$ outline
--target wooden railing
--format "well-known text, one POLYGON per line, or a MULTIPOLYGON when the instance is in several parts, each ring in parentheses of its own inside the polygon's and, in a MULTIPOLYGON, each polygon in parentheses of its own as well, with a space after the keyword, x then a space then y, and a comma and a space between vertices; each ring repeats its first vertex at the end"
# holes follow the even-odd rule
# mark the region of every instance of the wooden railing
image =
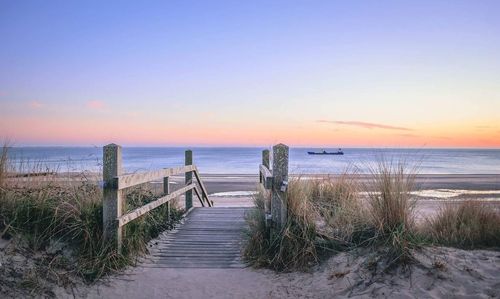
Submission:
POLYGON ((271 165, 269 149, 262 152, 262 163, 259 167, 259 181, 266 198, 265 201, 264 206, 266 217, 266 223, 273 231, 281 229, 283 225, 287 220, 287 199, 288 177, 288 165, 289 147, 283 144, 273 146, 272 168, 271 165))
POLYGON ((188 150, 185 153, 185 166, 180 167, 163 169, 141 173, 123 174, 122 163, 122 147, 113 143, 103 148, 103 179, 104 183, 103 190, 104 197, 103 208, 103 232, 105 240, 111 240, 116 241, 117 248, 121 252, 121 248, 123 233, 123 228, 126 224, 156 208, 164 204, 168 204, 168 212, 170 216, 170 201, 184 194, 185 196, 185 206, 186 210, 190 210, 193 206, 192 197, 194 191, 202 206, 206 205, 210 207, 214 204, 208 199, 208 194, 199 174, 197 167, 192 164, 192 151, 188 150), (123 192, 124 189, 159 179, 163 179, 163 196, 143 206, 123 214, 124 199, 123 192), (169 177, 181 174, 185 174, 185 186, 173 192, 170 192, 169 183, 169 177), (193 181, 193 173, 195 177, 197 184, 193 181))

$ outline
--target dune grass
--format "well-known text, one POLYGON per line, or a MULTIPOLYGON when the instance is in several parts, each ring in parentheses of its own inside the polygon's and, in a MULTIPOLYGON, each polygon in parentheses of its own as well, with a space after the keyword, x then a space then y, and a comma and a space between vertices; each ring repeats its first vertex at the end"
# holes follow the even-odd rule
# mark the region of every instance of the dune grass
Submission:
POLYGON ((266 266, 277 270, 299 269, 318 262, 318 251, 330 251, 347 250, 359 247, 372 247, 382 253, 389 266, 394 265, 405 264, 411 261, 411 250, 419 246, 421 240, 416 232, 413 212, 414 204, 409 194, 414 188, 414 173, 408 172, 406 166, 401 163, 394 164, 383 162, 372 172, 369 184, 361 185, 354 172, 345 172, 341 175, 320 180, 309 180, 295 179, 291 181, 287 192, 288 208, 288 220, 276 239, 272 239, 268 228, 266 228, 263 207, 264 195, 260 192, 256 199, 257 209, 246 218, 250 227, 244 255, 248 262, 258 266, 266 266), (363 197, 363 193, 368 195, 363 197))
MULTIPOLYGON (((2 171, 0 195, 0 237, 5 239, 16 238, 25 243, 28 248, 35 252, 42 252, 58 243, 63 245, 66 257, 73 261, 72 272, 85 279, 91 281, 134 262, 137 255, 145 252, 147 243, 150 239, 155 237, 162 231, 171 227, 175 221, 180 218, 180 212, 173 208, 169 218, 166 206, 162 206, 131 222, 125 228, 125 235, 122 254, 119 254, 113 246, 102 238, 103 225, 102 220, 102 190, 98 187, 96 182, 86 180, 62 186, 56 182, 46 179, 42 181, 28 178, 24 180, 22 186, 10 185, 6 182, 5 177, 6 172, 2 171)), ((158 197, 147 188, 132 188, 126 192, 127 210, 143 205, 158 197)), ((0 169, 7 169, 7 153, 8 147, 5 146, 0 159, 0 169)))
POLYGON ((430 218, 427 223, 425 229, 427 234, 435 244, 450 246, 467 249, 484 248, 489 248, 493 247, 500 248, 500 212, 495 210, 490 206, 481 202, 467 201, 456 204, 447 204, 443 206, 435 216, 430 218))
POLYGON ((322 224, 319 232, 325 240, 336 248, 345 249, 355 246, 373 235, 368 226, 367 217, 367 212, 360 199, 361 186, 355 178, 356 173, 347 171, 338 176, 321 180, 307 181, 302 182, 302 184, 309 185, 311 202, 316 210, 316 222, 322 224))
POLYGON ((244 251, 244 258, 251 264, 258 267, 268 267, 279 271, 298 270, 303 270, 319 262, 321 251, 339 247, 349 247, 354 244, 355 236, 359 236, 365 227, 362 217, 358 217, 362 212, 359 204, 357 192, 358 185, 345 174, 335 180, 330 179, 317 181, 294 179, 290 181, 287 192, 288 212, 287 221, 280 230, 273 234, 265 222, 264 202, 267 195, 262 191, 257 194, 254 199, 256 208, 248 214, 246 219, 249 226, 244 251))
POLYGON ((417 233, 414 212, 416 201, 412 199, 411 192, 415 190, 415 181, 416 171, 412 170, 403 162, 381 161, 371 173, 372 178, 369 186, 367 206, 370 224, 375 231, 375 235, 372 241, 385 251, 385 255, 389 260, 389 266, 396 264, 406 264, 412 260, 411 250, 417 247, 422 243, 417 233))
POLYGON ((282 229, 274 233, 266 227, 264 207, 265 195, 263 192, 258 193, 254 198, 256 208, 246 216, 248 227, 246 243, 243 253, 244 258, 253 265, 259 267, 268 267, 280 271, 285 271, 295 269, 304 269, 311 264, 316 262, 318 258, 315 244, 316 234, 316 227, 314 221, 314 211, 301 185, 296 180, 289 183, 288 202, 288 218, 282 229))

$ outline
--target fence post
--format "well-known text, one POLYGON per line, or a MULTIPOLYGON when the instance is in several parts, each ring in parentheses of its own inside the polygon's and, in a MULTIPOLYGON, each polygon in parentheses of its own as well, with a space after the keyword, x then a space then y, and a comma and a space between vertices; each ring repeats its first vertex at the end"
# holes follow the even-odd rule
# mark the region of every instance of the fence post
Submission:
POLYGON ((262 151, 262 164, 268 168, 269 170, 270 168, 270 151, 267 149, 266 149, 262 151))
MULTIPOLYGON (((163 194, 166 195, 170 194, 169 177, 164 177, 163 180, 163 194)), ((168 202, 166 203, 167 207, 167 219, 170 220, 171 216, 171 206, 170 202, 168 202)))
MULTIPOLYGON (((193 194, 193 189, 186 191, 185 196, 185 209, 188 210, 193 206, 193 200, 192 202, 193 194)), ((185 153, 185 164, 186 166, 194 164, 193 163, 193 158, 192 151, 190 150, 186 150, 185 153)), ((186 172, 185 175, 185 185, 189 185, 192 184, 193 173, 191 172, 186 172)))
POLYGON ((103 147, 103 180, 104 184, 103 189, 103 236, 105 240, 116 242, 117 249, 121 253, 122 237, 122 228, 118 226, 117 218, 122 215, 123 204, 122 191, 117 189, 114 178, 122 174, 122 150, 121 146, 114 144, 110 144, 103 147))
POLYGON ((273 147, 273 161, 272 170, 273 180, 271 200, 271 207, 273 226, 275 232, 280 230, 287 221, 287 195, 286 191, 288 186, 288 173, 289 147, 283 144, 279 144, 274 146, 273 147))

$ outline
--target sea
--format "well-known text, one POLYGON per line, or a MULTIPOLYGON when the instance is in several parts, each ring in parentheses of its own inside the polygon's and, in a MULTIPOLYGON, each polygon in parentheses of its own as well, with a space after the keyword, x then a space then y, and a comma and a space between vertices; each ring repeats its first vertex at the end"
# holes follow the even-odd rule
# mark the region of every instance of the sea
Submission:
MULTIPOLYGON (((343 148, 344 155, 340 156, 328 155, 308 155, 307 151, 337 151, 337 148, 290 148, 289 165, 289 172, 295 174, 337 174, 348 170, 363 173, 370 173, 381 162, 396 164, 403 163, 408 167, 416 170, 421 174, 500 174, 500 149, 439 149, 377 148, 343 148)), ((98 172, 102 170, 102 148, 98 147, 12 147, 9 152, 9 158, 18 171, 28 171, 34 168, 39 171, 78 172, 85 171, 98 172)), ((212 174, 257 174, 263 148, 255 147, 192 147, 194 162, 201 173, 212 174)), ((188 148, 176 147, 123 147, 123 166, 126 172, 134 172, 179 166, 184 165, 184 151, 188 148)))

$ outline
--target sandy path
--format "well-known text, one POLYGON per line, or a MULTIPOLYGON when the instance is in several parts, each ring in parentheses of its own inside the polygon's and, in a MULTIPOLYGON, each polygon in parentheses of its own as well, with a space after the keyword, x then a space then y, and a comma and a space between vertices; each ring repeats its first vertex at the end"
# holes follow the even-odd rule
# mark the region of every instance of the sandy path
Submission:
POLYGON ((268 278, 269 274, 249 269, 187 269, 165 268, 136 268, 125 274, 93 287, 86 297, 91 298, 268 298, 275 286, 268 278))
POLYGON ((500 294, 500 253, 492 251, 467 251, 445 248, 431 248, 415 254, 420 263, 407 272, 400 271, 385 273, 382 265, 378 265, 378 269, 369 269, 365 266, 370 260, 370 254, 366 252, 362 254, 339 253, 309 273, 298 272, 278 274, 268 270, 240 269, 195 269, 149 268, 138 267, 127 271, 123 274, 112 277, 79 293, 78 297, 85 298, 258 298, 498 298, 500 294))

